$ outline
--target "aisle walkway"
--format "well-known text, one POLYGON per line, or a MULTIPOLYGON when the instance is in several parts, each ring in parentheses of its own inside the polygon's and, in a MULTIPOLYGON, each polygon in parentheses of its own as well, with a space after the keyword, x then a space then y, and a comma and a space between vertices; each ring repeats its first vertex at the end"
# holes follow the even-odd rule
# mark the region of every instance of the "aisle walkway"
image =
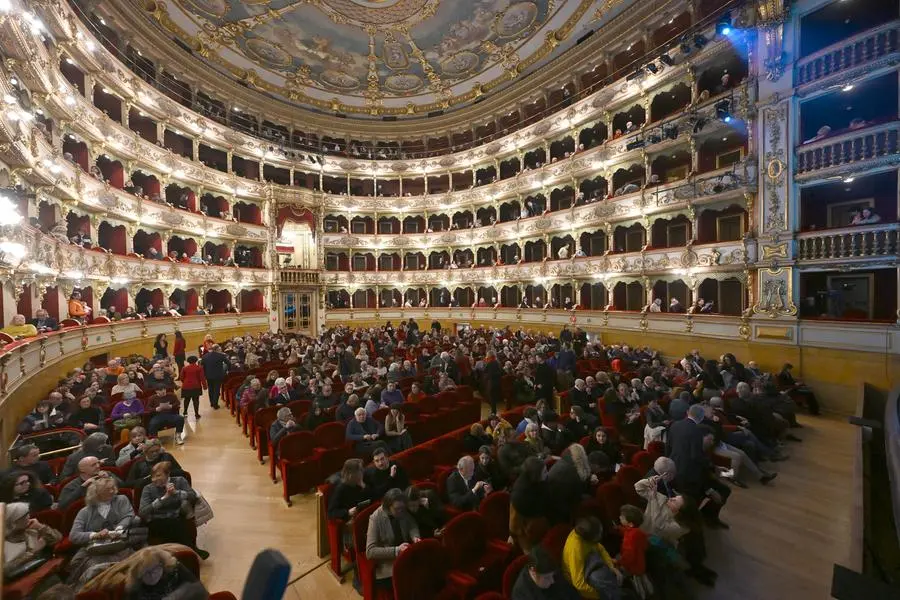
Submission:
MULTIPOLYGON (((805 428, 798 433, 806 442, 790 445, 792 459, 775 465, 781 476, 767 489, 755 484, 746 490, 736 490, 722 516, 732 529, 709 534, 710 566, 719 572, 721 584, 713 590, 700 590, 699 598, 714 600, 815 600, 828 598, 832 564, 846 559, 851 498, 852 427, 841 421, 824 418, 804 418, 805 428)), ((292 578, 320 564, 315 548, 315 495, 297 496, 289 509, 281 499, 281 486, 270 481, 267 468, 260 464, 227 409, 212 411, 206 403, 202 409, 199 423, 189 420, 187 443, 179 448, 167 439, 166 446, 192 475, 195 487, 203 493, 214 508, 215 519, 200 529, 199 545, 211 552, 211 558, 201 567, 202 578, 211 591, 229 590, 239 594, 251 562, 260 549, 271 547, 282 551, 292 563, 292 578)), ((346 582, 342 587, 323 565, 293 586, 286 599, 356 600, 360 598, 346 582)))

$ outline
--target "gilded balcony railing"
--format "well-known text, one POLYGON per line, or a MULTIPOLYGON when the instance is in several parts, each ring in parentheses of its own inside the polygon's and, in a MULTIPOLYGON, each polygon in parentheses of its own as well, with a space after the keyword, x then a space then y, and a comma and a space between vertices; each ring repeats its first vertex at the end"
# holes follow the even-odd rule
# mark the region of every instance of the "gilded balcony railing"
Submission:
POLYGON ((896 255, 898 248, 898 232, 900 232, 900 224, 896 223, 882 224, 876 224, 818 231, 805 232, 798 235, 798 260, 817 260, 865 258, 896 255))
POLYGON ((900 122, 895 121, 848 132, 801 146, 797 148, 797 175, 808 174, 834 167, 846 166, 863 161, 869 161, 898 154, 900 149, 900 122))
POLYGON ((319 274, 317 271, 296 269, 282 269, 280 272, 280 284, 295 285, 309 284, 314 285, 319 283, 319 274))
POLYGON ((805 85, 857 67, 871 63, 890 54, 900 51, 900 20, 895 20, 843 40, 798 61, 796 77, 796 86, 805 85))

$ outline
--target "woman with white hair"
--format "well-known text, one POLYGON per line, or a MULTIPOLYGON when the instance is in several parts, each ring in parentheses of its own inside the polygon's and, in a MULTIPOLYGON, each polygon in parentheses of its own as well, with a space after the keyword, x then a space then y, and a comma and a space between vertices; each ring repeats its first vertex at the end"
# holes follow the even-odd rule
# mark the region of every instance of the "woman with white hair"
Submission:
POLYGON ((54 545, 62 539, 62 534, 58 531, 29 517, 29 504, 22 502, 15 502, 5 505, 5 532, 3 554, 3 570, 4 580, 8 583, 26 572, 20 570, 31 562, 39 559, 43 556, 49 557, 54 545))

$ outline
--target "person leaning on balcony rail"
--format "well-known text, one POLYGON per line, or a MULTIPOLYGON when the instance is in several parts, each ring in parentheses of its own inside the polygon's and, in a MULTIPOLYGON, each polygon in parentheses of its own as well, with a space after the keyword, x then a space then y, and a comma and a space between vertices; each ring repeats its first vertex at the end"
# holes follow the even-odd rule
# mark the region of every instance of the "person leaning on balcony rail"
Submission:
POLYGON ((80 291, 74 290, 68 302, 68 313, 70 318, 83 322, 87 319, 90 314, 91 310, 82 299, 80 291))
POLYGON ((854 217, 852 218, 851 225, 863 225, 879 223, 882 218, 869 207, 865 207, 855 213, 854 217))
POLYGON ((10 324, 0 330, 15 339, 19 339, 29 337, 33 337, 38 335, 38 330, 35 325, 26 322, 26 317, 20 313, 13 316, 10 324))
POLYGON ((35 311, 35 317, 31 322, 36 328, 39 333, 46 333, 51 331, 55 331, 59 329, 59 325, 58 321, 50 316, 47 310, 40 308, 35 311))

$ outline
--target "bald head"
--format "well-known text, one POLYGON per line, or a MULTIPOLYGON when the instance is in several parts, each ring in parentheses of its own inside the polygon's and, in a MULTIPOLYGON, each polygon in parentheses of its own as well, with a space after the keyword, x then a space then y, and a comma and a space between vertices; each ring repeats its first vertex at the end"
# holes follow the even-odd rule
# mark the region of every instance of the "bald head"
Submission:
POLYGON ((78 471, 82 479, 86 480, 96 475, 100 470, 101 464, 99 458, 92 456, 81 458, 78 464, 78 471))

